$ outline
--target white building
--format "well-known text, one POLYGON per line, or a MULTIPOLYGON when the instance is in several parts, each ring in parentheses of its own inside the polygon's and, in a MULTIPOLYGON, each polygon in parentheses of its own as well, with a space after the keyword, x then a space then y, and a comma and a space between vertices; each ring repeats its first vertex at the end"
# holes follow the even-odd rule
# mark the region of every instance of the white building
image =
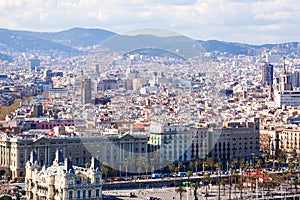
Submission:
POLYGON ((26 193, 26 198, 32 200, 38 200, 42 199, 53 200, 62 200, 60 199, 68 200, 79 199, 77 200, 86 199, 102 199, 102 173, 99 167, 99 163, 93 157, 91 160, 91 165, 89 168, 85 168, 73 166, 71 160, 67 159, 63 160, 62 153, 57 151, 56 158, 51 167, 42 166, 44 167, 39 166, 38 162, 32 152, 31 160, 27 162, 26 167, 25 187, 26 193))
POLYGON ((165 125, 158 123, 152 122, 150 126, 150 134, 149 138, 150 150, 151 152, 160 151, 161 155, 159 161, 162 163, 166 161, 181 161, 183 162, 190 161, 191 157, 189 149, 190 147, 190 127, 186 126, 172 125, 165 125))
POLYGON ((275 91, 274 95, 275 105, 279 107, 286 106, 300 106, 300 91, 295 91, 289 90, 291 91, 286 90, 288 91, 275 91))

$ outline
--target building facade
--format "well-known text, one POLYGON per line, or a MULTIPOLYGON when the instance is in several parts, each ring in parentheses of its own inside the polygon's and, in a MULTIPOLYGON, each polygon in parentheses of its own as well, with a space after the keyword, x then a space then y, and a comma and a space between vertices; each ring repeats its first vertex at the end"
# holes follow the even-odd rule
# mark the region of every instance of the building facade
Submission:
POLYGON ((176 125, 166 125, 152 122, 150 126, 150 134, 149 138, 150 152, 155 152, 159 151, 161 155, 159 159, 160 163, 164 163, 166 161, 172 162, 176 161, 181 162, 186 162, 191 160, 191 156, 189 148, 190 148, 190 127, 186 126, 187 127, 176 125))
POLYGON ((270 64, 266 62, 264 64, 263 62, 262 69, 262 84, 265 85, 272 85, 273 83, 273 73, 274 75, 273 65, 270 64))
MULTIPOLYGON (((123 171, 125 159, 131 158, 134 164, 139 157, 144 156, 147 160, 148 144, 147 146, 148 139, 148 135, 131 135, 127 134, 123 135, 107 136, 81 137, 69 136, 61 137, 39 136, 35 134, 21 134, 18 136, 13 136, 3 135, 0 141, 0 174, 10 174, 12 179, 25 176, 25 166, 30 157, 30 152, 35 152, 41 166, 46 165, 50 165, 55 158, 55 153, 58 148, 61 151, 64 157, 71 157, 75 166, 83 166, 90 162, 90 157, 94 157, 102 163, 112 166, 119 171, 123 171)), ((132 165, 131 167, 134 172, 136 166, 132 165)))
POLYGON ((61 152, 57 152, 56 157, 51 166, 47 167, 46 165, 40 166, 34 155, 32 157, 26 164, 26 171, 25 184, 26 198, 32 200, 43 200, 41 199, 50 200, 71 200, 76 199, 80 200, 87 199, 94 200, 98 199, 102 199, 102 173, 99 167, 99 164, 96 159, 92 158, 91 161, 91 166, 88 168, 73 166, 71 160, 67 158, 68 159, 63 160, 61 152))
POLYGON ((221 129, 215 129, 211 132, 209 137, 210 149, 209 157, 222 161, 223 163, 234 159, 244 158, 246 160, 250 160, 254 156, 259 156, 260 154, 259 132, 260 128, 260 123, 258 118, 254 118, 254 122, 226 122, 221 129))

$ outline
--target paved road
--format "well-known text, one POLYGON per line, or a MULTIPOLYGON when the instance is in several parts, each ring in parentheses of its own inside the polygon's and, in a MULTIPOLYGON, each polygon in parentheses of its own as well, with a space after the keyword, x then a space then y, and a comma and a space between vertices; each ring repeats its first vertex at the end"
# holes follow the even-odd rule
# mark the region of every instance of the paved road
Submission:
MULTIPOLYGON (((162 188, 158 189, 156 188, 154 189, 141 189, 127 190, 123 190, 103 191, 103 194, 111 196, 117 197, 117 199, 128 200, 146 200, 148 196, 157 197, 163 200, 180 200, 179 194, 174 191, 174 188, 162 188), (129 196, 130 192, 134 192, 137 197, 133 198, 129 196)), ((243 188, 243 200, 253 200, 255 199, 260 200, 273 199, 272 197, 266 196, 262 197, 262 192, 260 187, 258 191, 259 197, 260 198, 256 198, 256 192, 249 189, 251 188, 243 188)), ((276 199, 284 199, 289 200, 287 199, 295 200, 293 199, 300 200, 300 193, 296 194, 296 198, 293 191, 288 192, 283 190, 277 190, 275 191, 271 191, 271 193, 276 193, 276 199)), ((218 186, 212 186, 209 192, 208 200, 218 200, 218 186)), ((188 192, 183 194, 183 200, 194 200, 193 190, 188 190, 188 192)), ((228 200, 229 195, 229 191, 228 186, 225 191, 225 196, 223 192, 223 188, 221 188, 221 200, 228 200)), ((236 191, 232 187, 231 200, 238 199, 240 196, 238 188, 236 191)), ((198 188, 198 200, 206 200, 206 197, 202 197, 202 192, 205 192, 205 187, 198 188)))
MULTIPOLYGON (((131 199, 131 200, 136 199, 143 200, 147 199, 148 196, 158 197, 162 199, 163 200, 178 200, 180 199, 179 194, 174 191, 174 188, 163 188, 159 189, 155 188, 156 189, 147 189, 125 190, 103 191, 103 194, 117 197, 120 199, 128 200, 131 199), (136 198, 130 198, 129 196, 130 192, 134 192, 137 196, 136 198)), ((217 186, 213 186, 209 191, 209 195, 207 198, 209 200, 217 200, 218 198, 218 190, 217 186)), ((183 193, 183 200, 193 200, 194 198, 193 192, 190 188, 187 193, 183 193)), ((198 189, 197 194, 198 192, 198 199, 201 200, 201 199, 205 200, 206 198, 202 196, 202 192, 205 192, 205 187, 203 187, 198 189)), ((239 199, 239 192, 237 189, 236 194, 233 188, 232 190, 232 199, 239 199)), ((227 189, 224 197, 223 190, 221 190, 221 199, 223 200, 227 200, 229 194, 227 189)), ((250 195, 250 191, 244 193, 244 197, 247 195, 250 195)), ((243 198, 243 199, 247 199, 248 198, 243 198)))

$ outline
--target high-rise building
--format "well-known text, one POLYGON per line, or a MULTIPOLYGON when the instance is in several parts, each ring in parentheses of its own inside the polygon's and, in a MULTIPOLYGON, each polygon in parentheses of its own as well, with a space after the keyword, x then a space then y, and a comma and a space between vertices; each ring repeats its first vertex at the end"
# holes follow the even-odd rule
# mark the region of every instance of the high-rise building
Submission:
POLYGON ((274 75, 273 65, 270 64, 266 62, 262 65, 262 84, 265 85, 272 85, 273 83, 273 73, 274 75))
POLYGON ((84 78, 81 85, 81 103, 84 104, 92 103, 92 83, 90 78, 84 78))
POLYGON ((292 75, 291 74, 292 82, 292 86, 295 87, 300 87, 300 71, 294 71, 292 75))
POLYGON ((40 59, 34 58, 35 59, 30 59, 30 67, 31 71, 35 71, 36 67, 39 67, 40 65, 40 59))

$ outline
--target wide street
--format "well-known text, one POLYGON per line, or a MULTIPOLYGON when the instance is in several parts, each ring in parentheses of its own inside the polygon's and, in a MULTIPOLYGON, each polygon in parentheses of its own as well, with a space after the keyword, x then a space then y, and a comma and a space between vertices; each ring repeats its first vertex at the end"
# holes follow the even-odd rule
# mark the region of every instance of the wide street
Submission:
MULTIPOLYGON (((116 197, 119 199, 129 200, 130 199, 146 199, 150 196, 163 199, 161 200, 171 200, 175 199, 178 200, 180 199, 179 194, 174 191, 174 188, 155 188, 153 189, 141 189, 123 190, 103 191, 103 194, 110 196, 116 197), (137 197, 130 197, 130 193, 134 193, 137 197)), ((262 197, 262 191, 258 190, 258 198, 256 196, 256 192, 249 189, 251 188, 243 188, 243 199, 273 199, 271 196, 266 196, 262 197)), ((207 198, 208 200, 218 200, 218 186, 212 186, 211 189, 208 189, 209 195, 207 198)), ((193 200, 194 196, 193 191, 189 188, 188 192, 184 192, 182 196, 184 200, 193 200)), ((229 191, 228 186, 225 191, 225 196, 224 193, 223 188, 221 188, 220 198, 223 200, 229 199, 229 191)), ((202 196, 202 192, 205 192, 205 187, 200 187, 197 192, 199 200, 205 200, 206 198, 202 196)), ((240 195, 237 188, 236 193, 233 187, 231 193, 231 199, 239 199, 240 195)), ((287 192, 278 190, 280 191, 276 191, 277 194, 276 197, 284 199, 285 196, 288 196, 287 192)), ((275 192, 274 190, 270 193, 275 192)), ((266 195, 266 190, 265 193, 266 195)))

